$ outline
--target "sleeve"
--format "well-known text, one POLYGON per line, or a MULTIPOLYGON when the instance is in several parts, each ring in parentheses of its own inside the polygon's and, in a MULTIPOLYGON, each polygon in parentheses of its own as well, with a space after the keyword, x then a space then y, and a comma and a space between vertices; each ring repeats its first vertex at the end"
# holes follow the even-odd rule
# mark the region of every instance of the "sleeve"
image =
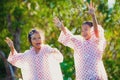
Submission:
POLYGON ((64 45, 65 46, 67 46, 73 49, 74 47, 73 48, 73 44, 71 40, 71 39, 73 36, 73 34, 66 28, 65 28, 66 30, 66 34, 62 33, 64 32, 62 30, 58 39, 58 41, 64 45))
POLYGON ((61 52, 56 48, 53 48, 53 50, 52 54, 55 59, 61 63, 62 61, 63 63, 63 56, 61 52))
POLYGON ((104 34, 104 28, 103 30, 102 26, 99 25, 99 37, 100 35, 99 40, 99 47, 100 51, 102 51, 103 52, 106 46, 106 40, 104 34))
POLYGON ((7 60, 8 60, 8 62, 15 66, 19 68, 22 68, 23 65, 26 60, 25 61, 26 58, 25 53, 27 52, 23 53, 17 53, 17 51, 15 51, 13 55, 12 55, 11 51, 10 53, 7 60))
POLYGON ((50 56, 51 54, 55 60, 56 59, 59 63, 63 62, 63 56, 60 51, 56 48, 53 48, 51 47, 49 45, 47 50, 49 54, 50 52, 50 56))
POLYGON ((94 40, 98 42, 98 46, 100 50, 100 51, 104 51, 104 50, 106 46, 106 40, 104 36, 104 30, 101 25, 98 25, 99 37, 99 38, 96 37, 94 31, 92 31, 92 35, 94 35, 93 38, 94 40))

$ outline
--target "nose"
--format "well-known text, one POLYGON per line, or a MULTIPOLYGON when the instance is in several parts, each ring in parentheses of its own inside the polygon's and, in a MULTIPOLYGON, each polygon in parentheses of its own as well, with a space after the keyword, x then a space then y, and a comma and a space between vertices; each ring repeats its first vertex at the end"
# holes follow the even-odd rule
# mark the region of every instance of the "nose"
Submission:
POLYGON ((36 42, 40 42, 41 40, 40 39, 36 39, 36 42))

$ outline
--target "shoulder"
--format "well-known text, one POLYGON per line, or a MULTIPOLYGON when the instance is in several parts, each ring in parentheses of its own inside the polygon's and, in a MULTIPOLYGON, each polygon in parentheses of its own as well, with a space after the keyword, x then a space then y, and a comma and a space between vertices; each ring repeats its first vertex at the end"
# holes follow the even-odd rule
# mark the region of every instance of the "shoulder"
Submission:
MULTIPOLYGON (((100 25, 98 25, 98 31, 103 34, 104 32, 104 30, 102 26, 100 25)), ((92 36, 94 33, 94 27, 92 27, 91 30, 92 36)))
POLYGON ((23 54, 25 55, 30 53, 32 51, 30 50, 25 50, 25 52, 23 54))
POLYGON ((98 25, 98 30, 103 31, 104 31, 103 27, 100 25, 98 25))
POLYGON ((80 35, 74 35, 74 37, 73 38, 77 40, 82 41, 84 38, 80 35))
POLYGON ((79 39, 83 39, 84 38, 80 35, 74 35, 75 38, 79 39))
POLYGON ((51 47, 47 44, 43 44, 45 45, 43 45, 41 46, 45 48, 49 48, 51 47))
POLYGON ((43 44, 45 45, 42 45, 42 48, 46 50, 49 50, 53 48, 47 44, 43 44))

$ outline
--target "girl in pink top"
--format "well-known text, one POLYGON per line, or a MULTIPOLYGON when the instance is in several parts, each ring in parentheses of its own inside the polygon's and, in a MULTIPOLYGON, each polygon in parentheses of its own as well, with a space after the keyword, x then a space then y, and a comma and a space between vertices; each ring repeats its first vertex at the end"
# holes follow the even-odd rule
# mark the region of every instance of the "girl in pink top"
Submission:
POLYGON ((65 27, 64 26, 61 21, 57 18, 54 18, 54 22, 58 28, 59 27, 61 29, 61 33, 59 38, 58 41, 62 43, 62 44, 71 48, 74 49, 74 58, 76 74, 76 80, 107 80, 107 77, 105 69, 102 61, 102 57, 105 47, 106 40, 105 40, 104 36, 104 32, 103 28, 99 25, 98 25, 95 14, 93 5, 92 4, 91 2, 89 6, 88 4, 89 9, 89 13, 92 17, 93 21, 93 23, 91 22, 87 22, 83 23, 82 28, 81 35, 74 35, 65 27))
POLYGON ((63 57, 61 53, 55 48, 51 48, 50 46, 46 45, 45 45, 42 43, 40 34, 37 30, 33 30, 29 33, 28 37, 29 41, 32 46, 33 47, 29 50, 26 50, 23 54, 21 53, 17 53, 15 49, 14 48, 12 40, 8 38, 5 39, 7 40, 5 40, 9 46, 11 50, 11 52, 8 58, 8 61, 13 65, 19 68, 21 68, 22 76, 23 76, 23 80, 63 80, 61 71, 59 63, 63 61, 63 57))

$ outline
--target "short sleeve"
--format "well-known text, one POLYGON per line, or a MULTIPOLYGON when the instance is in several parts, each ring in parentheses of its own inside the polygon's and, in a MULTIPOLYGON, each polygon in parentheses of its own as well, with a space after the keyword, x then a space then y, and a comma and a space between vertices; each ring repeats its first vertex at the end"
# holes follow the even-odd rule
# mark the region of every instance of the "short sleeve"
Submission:
POLYGON ((58 39, 58 41, 64 45, 65 46, 67 46, 73 49, 74 47, 73 48, 73 44, 71 40, 71 39, 73 36, 73 34, 66 28, 65 28, 66 30, 66 34, 62 33, 64 32, 62 30, 58 39))
POLYGON ((7 62, 9 62, 13 65, 19 68, 22 68, 25 61, 26 61, 26 57, 25 54, 27 51, 24 53, 17 53, 17 51, 15 51, 13 55, 12 55, 11 51, 10 53, 7 60, 9 61, 7 62))

